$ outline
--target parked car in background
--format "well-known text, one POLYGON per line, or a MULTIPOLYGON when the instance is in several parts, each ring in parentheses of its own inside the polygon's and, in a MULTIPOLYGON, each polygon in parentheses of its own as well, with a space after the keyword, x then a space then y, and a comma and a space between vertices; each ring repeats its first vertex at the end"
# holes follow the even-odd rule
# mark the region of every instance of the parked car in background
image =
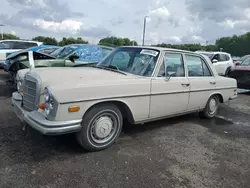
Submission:
POLYGON ((86 64, 90 65, 91 64, 95 64, 99 62, 109 54, 114 48, 99 45, 81 44, 71 44, 73 45, 68 45, 60 48, 56 50, 50 54, 46 54, 38 52, 24 52, 20 53, 17 57, 15 57, 8 59, 10 61, 10 65, 7 70, 11 74, 11 79, 7 84, 14 86, 17 90, 19 85, 20 85, 23 79, 24 73, 28 72, 30 68, 53 67, 73 67, 86 66, 86 64), (21 69, 25 69, 22 72, 21 69), (17 81, 19 83, 17 86, 17 81))
POLYGON ((228 75, 232 68, 234 68, 235 64, 233 62, 232 58, 230 54, 225 52, 213 52, 201 51, 197 51, 195 52, 200 53, 209 57, 211 60, 218 74, 222 76, 228 76, 228 75))
POLYGON ((33 47, 22 50, 15 52, 11 52, 7 53, 7 56, 5 61, 3 67, 6 72, 8 71, 8 68, 10 64, 10 59, 13 59, 19 55, 24 52, 32 51, 35 52, 39 52, 47 54, 50 54, 57 49, 61 47, 60 46, 48 45, 42 45, 34 47, 33 47))
POLYGON ((5 59, 6 61, 7 53, 14 52, 24 49, 36 46, 39 46, 43 44, 42 42, 33 41, 23 40, 0 40, 0 67, 4 67, 3 66, 5 59))
POLYGON ((43 134, 50 135, 54 135, 72 133, 76 133, 76 137, 80 145, 87 150, 92 151, 96 151, 104 149, 112 145, 119 135, 122 129, 124 118, 133 124, 142 123, 195 112, 200 112, 201 117, 212 118, 216 115, 220 103, 224 103, 237 97, 237 87, 235 79, 218 76, 217 72, 208 57, 197 53, 165 48, 139 46, 137 47, 118 47, 99 63, 92 67, 80 67, 76 69, 70 68, 48 68, 32 69, 25 74, 22 86, 23 92, 23 97, 19 92, 14 92, 12 96, 12 103, 16 114, 24 124, 29 125, 43 134))
POLYGON ((233 78, 237 80, 237 84, 238 88, 243 89, 250 89, 250 55, 248 58, 244 59, 244 61, 240 63, 240 62, 237 63, 234 69, 233 68, 229 74, 229 77, 233 78))
POLYGON ((242 57, 234 62, 236 65, 239 65, 244 61, 250 57, 250 55, 246 55, 242 57))

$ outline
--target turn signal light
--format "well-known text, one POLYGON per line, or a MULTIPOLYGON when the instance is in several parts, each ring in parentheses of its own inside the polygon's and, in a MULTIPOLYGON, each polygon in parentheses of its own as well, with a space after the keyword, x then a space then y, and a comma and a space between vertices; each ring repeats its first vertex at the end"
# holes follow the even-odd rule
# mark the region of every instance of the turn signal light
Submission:
POLYGON ((39 104, 39 108, 43 110, 45 109, 45 104, 41 103, 43 104, 39 104))
POLYGON ((76 112, 80 110, 80 107, 78 106, 70 106, 68 109, 69 112, 76 112))

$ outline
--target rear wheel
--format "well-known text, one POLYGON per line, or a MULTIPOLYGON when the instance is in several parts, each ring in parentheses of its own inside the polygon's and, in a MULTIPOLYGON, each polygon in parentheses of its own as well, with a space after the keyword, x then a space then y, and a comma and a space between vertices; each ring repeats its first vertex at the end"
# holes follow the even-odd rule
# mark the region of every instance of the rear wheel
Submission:
POLYGON ((80 132, 76 134, 76 137, 79 144, 85 149, 89 151, 97 151, 105 149, 112 145, 118 137, 119 136, 122 129, 123 122, 123 118, 121 113, 117 106, 112 104, 101 104, 103 105, 98 105, 92 108, 84 117, 82 123, 82 128, 80 132))
POLYGON ((200 112, 200 116, 206 118, 211 118, 215 117, 215 116, 217 113, 219 106, 219 100, 218 96, 214 95, 210 97, 206 105, 206 106, 202 112, 200 112))

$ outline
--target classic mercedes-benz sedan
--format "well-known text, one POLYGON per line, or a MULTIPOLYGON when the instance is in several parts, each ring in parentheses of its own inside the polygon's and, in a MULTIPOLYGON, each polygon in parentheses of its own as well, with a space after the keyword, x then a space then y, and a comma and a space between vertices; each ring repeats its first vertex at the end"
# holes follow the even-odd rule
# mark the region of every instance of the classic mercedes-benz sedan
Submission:
POLYGON ((24 81, 22 85, 23 91, 23 97, 19 92, 14 92, 12 96, 12 102, 16 114, 24 125, 29 125, 43 134, 50 135, 54 135, 70 133, 75 133, 78 141, 81 146, 87 150, 92 151, 96 151, 104 149, 112 145, 118 137, 123 127, 123 120, 127 120, 133 124, 142 123, 185 114, 195 112, 199 112, 202 117, 213 118, 216 114, 220 103, 224 103, 237 97, 237 87, 235 79, 219 76, 208 57, 198 53, 165 48, 149 47, 136 47, 121 47, 117 48, 98 64, 92 67, 79 67, 78 69, 66 68, 55 68, 51 69, 45 68, 33 69, 25 74, 24 81))

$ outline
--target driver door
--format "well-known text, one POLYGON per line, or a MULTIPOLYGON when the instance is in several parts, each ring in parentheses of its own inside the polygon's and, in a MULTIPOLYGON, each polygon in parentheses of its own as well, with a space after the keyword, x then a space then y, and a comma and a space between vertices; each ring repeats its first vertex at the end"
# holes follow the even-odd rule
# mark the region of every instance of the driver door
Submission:
POLYGON ((152 78, 151 85, 151 97, 150 114, 150 118, 158 118, 166 116, 170 116, 176 114, 180 114, 187 111, 187 108, 189 100, 190 82, 186 76, 184 63, 183 59, 183 55, 180 53, 166 52, 164 56, 164 60, 161 64, 157 77, 152 78))

